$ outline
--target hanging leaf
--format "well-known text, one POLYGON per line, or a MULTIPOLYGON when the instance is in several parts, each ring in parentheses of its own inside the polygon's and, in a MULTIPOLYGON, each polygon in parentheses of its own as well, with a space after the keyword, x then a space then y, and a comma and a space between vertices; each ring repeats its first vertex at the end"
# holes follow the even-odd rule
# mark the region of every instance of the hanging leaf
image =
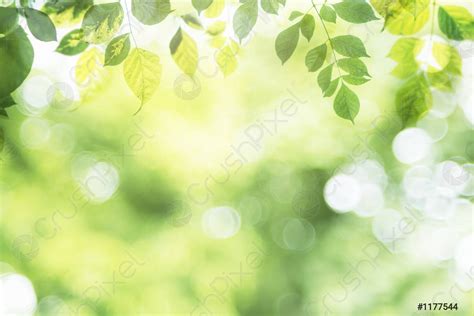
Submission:
POLYGON ((186 24, 195 29, 201 30, 205 29, 204 28, 198 18, 197 19, 194 15, 188 14, 182 16, 181 17, 186 24))
POLYGON ((169 14, 172 10, 171 9, 170 0, 132 0, 132 14, 142 23, 146 25, 152 25, 157 24, 164 20, 169 14))
POLYGON ((302 18, 300 27, 302 35, 306 38, 308 42, 310 41, 313 35, 315 27, 315 23, 314 18, 312 15, 307 14, 302 18))
POLYGON ((223 21, 216 21, 207 28, 206 32, 211 35, 214 36, 221 34, 226 28, 226 23, 223 21))
POLYGON ((198 60, 198 53, 197 46, 194 40, 186 33, 180 28, 178 30, 170 42, 170 51, 175 62, 184 73, 191 76, 194 75, 197 68, 198 60))
POLYGON ((12 97, 10 95, 7 96, 2 98, 0 98, 0 116, 7 117, 8 119, 8 115, 5 109, 12 106, 16 104, 16 103, 12 97))
POLYGON ((397 112, 405 126, 414 123, 424 114, 428 112, 432 105, 432 95, 427 81, 424 75, 420 74, 412 77, 408 80, 405 83, 398 91, 396 95, 396 106, 397 112))
POLYGON ((331 64, 322 70, 319 74, 317 80, 320 87, 323 93, 328 89, 331 83, 332 76, 333 64, 331 64))
POLYGON ((411 76, 417 72, 419 68, 419 65, 416 59, 416 57, 419 53, 423 45, 423 41, 419 39, 415 38, 401 38, 394 44, 388 56, 390 58, 398 63, 392 72, 393 75, 400 78, 407 78, 411 76))
POLYGON ((75 71, 75 76, 76 82, 80 85, 84 85, 89 84, 92 80, 97 79, 102 69, 102 65, 104 64, 104 57, 101 51, 95 47, 90 49, 81 55, 78 60, 76 64, 75 71))
POLYGON ((149 101, 157 89, 160 83, 162 68, 159 57, 153 53, 143 49, 137 48, 132 50, 129 56, 125 61, 123 70, 125 79, 128 85, 135 95, 141 102, 142 106, 149 101))
POLYGON ((458 6, 440 6, 438 13, 438 19, 440 30, 450 39, 461 41, 466 39, 469 40, 474 40, 474 20, 472 15, 466 8, 458 6))
POLYGON ((229 46, 224 46, 219 52, 216 57, 216 61, 224 76, 228 76, 236 70, 238 64, 237 61, 236 56, 236 52, 229 46))
POLYGON ((344 56, 349 57, 369 57, 364 46, 363 42, 358 38, 354 36, 350 35, 343 35, 341 36, 335 37, 331 40, 334 50, 338 53, 344 56))
POLYGON ((123 21, 124 13, 120 3, 110 3, 106 4, 94 5, 87 11, 83 19, 82 28, 84 32, 84 40, 87 42, 97 44, 103 43, 111 39, 113 36, 119 29, 123 21))
POLYGON ((336 23, 337 16, 335 11, 329 6, 325 4, 325 5, 322 6, 320 12, 321 17, 324 21, 332 23, 336 23))
POLYGON ((4 37, 0 38, 0 99, 8 96, 21 85, 28 75, 32 67, 34 55, 33 48, 25 32, 21 27, 17 27, 16 29, 4 37))
POLYGON ((360 102, 356 94, 351 90, 343 83, 334 101, 334 109, 337 115, 342 118, 349 120, 353 123, 359 111, 360 106, 360 102))
POLYGON ((18 26, 18 20, 19 18, 17 9, 14 8, 0 7, 0 38, 2 36, 1 35, 6 36, 18 26))
POLYGON ((208 8, 212 4, 213 0, 192 0, 192 4, 195 9, 200 13, 204 10, 208 8))
POLYGON ((364 0, 344 0, 343 2, 337 3, 333 5, 334 8, 338 16, 342 18, 342 19, 351 23, 360 24, 369 22, 378 19, 374 14, 372 7, 364 0))
POLYGON ((379 14, 385 18, 385 23, 384 28, 393 34, 400 35, 409 35, 419 32, 426 24, 430 17, 430 10, 429 8, 430 0, 415 0, 417 1, 409 0, 371 0, 371 3, 379 14), (412 5, 415 1, 416 5, 412 5))
POLYGON ((28 26, 32 34, 38 39, 45 42, 56 41, 57 39, 56 29, 53 23, 47 14, 37 10, 29 8, 25 8, 24 13, 28 26))
POLYGON ((336 78, 335 80, 331 81, 331 82, 328 87, 326 91, 324 92, 323 97, 331 97, 335 92, 337 90, 340 78, 336 78))
POLYGON ((225 0, 214 0, 210 6, 205 10, 204 15, 205 17, 210 18, 215 18, 221 15, 225 7, 225 0))
POLYGON ((277 37, 275 43, 275 47, 276 53, 279 58, 283 64, 289 59, 295 50, 298 42, 300 29, 300 24, 298 23, 282 31, 277 37))
POLYGON ((270 14, 278 14, 279 5, 280 5, 279 1, 277 0, 261 0, 261 5, 263 10, 266 12, 270 14))
POLYGON ((84 33, 82 29, 78 29, 70 32, 63 37, 59 45, 56 50, 56 52, 66 55, 71 56, 79 54, 86 50, 89 45, 88 43, 84 41, 84 33))
POLYGON ((292 11, 292 13, 290 15, 289 20, 292 21, 297 18, 305 14, 301 13, 303 12, 296 11, 292 11))
POLYGON ((371 79, 349 75, 344 75, 342 77, 345 82, 352 85, 361 85, 369 81, 371 79))
POLYGON ((241 42, 248 35, 255 25, 257 20, 258 10, 258 5, 257 0, 249 0, 244 3, 237 9, 233 18, 233 25, 234 31, 238 37, 241 42))
POLYGON ((324 63, 326 58, 327 52, 327 47, 326 43, 321 45, 313 49, 308 52, 305 59, 305 63, 307 67, 309 72, 314 72, 320 69, 324 63))
POLYGON ((366 66, 360 59, 356 58, 346 58, 338 60, 338 64, 339 68, 345 71, 349 74, 358 77, 362 77, 366 76, 370 77, 366 66))
POLYGON ((115 38, 108 44, 105 55, 105 59, 104 66, 113 66, 121 64, 127 57, 130 50, 130 41, 129 34, 125 34, 115 38))

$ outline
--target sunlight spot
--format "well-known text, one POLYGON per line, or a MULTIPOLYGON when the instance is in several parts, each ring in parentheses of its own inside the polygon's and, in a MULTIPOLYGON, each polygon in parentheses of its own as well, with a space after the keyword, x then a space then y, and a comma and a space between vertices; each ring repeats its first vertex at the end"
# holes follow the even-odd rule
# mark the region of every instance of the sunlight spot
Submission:
POLYGON ((202 228, 205 234, 212 238, 219 239, 224 239, 229 238, 237 234, 240 229, 241 225, 241 219, 239 213, 235 209, 225 206, 220 207, 212 208, 204 213, 201 220, 202 228))
POLYGON ((337 212, 342 213, 350 211, 357 205, 360 199, 360 186, 358 182, 354 177, 343 174, 339 174, 331 178, 326 184, 324 188, 324 197, 326 202, 331 208, 337 212))
POLYGON ((35 291, 29 279, 21 275, 13 273, 9 274, 0 275, 0 315, 33 315, 37 302, 35 291))
POLYGON ((28 118, 21 124, 20 131, 20 137, 22 142, 26 147, 33 148, 38 148, 42 146, 49 140, 50 136, 50 131, 49 122, 45 120, 37 118, 28 118))
POLYGON ((91 167, 87 170, 83 179, 81 182, 82 188, 87 195, 93 200, 100 203, 106 201, 111 198, 116 191, 118 187, 119 183, 119 176, 117 171, 115 167, 105 162, 97 162, 91 167))
POLYGON ((431 150, 432 140, 428 134, 423 130, 419 128, 409 128, 400 132, 395 138, 392 145, 393 152, 396 158, 401 162, 407 164, 412 164, 421 160, 427 157, 431 150))

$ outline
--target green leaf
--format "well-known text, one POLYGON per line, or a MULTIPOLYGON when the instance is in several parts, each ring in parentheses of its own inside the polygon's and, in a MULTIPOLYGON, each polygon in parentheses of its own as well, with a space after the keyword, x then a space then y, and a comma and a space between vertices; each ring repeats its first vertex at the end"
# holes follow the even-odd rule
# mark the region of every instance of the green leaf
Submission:
POLYGON ((289 20, 292 21, 297 18, 303 15, 303 13, 299 11, 292 11, 290 15, 289 20))
POLYGON ((396 41, 388 55, 388 57, 399 63, 392 72, 393 75, 400 78, 406 78, 411 76, 418 71, 419 67, 416 57, 420 51, 423 45, 423 41, 419 39, 415 38, 401 38, 396 41))
POLYGON ((473 17, 469 11, 465 8, 460 6, 440 6, 438 13, 438 19, 440 30, 450 39, 456 40, 460 41, 465 39, 474 40, 474 22, 473 17))
POLYGON ((18 27, 0 40, 0 99, 8 96, 21 85, 28 75, 32 66, 34 55, 33 48, 25 32, 21 27, 18 27))
POLYGON ((315 23, 314 18, 312 15, 307 14, 302 18, 300 27, 302 35, 306 38, 308 42, 310 41, 313 35, 315 27, 315 23))
POLYGON ((207 28, 206 32, 211 35, 214 36, 221 34, 226 28, 226 22, 222 21, 216 21, 207 28))
POLYGON ((212 4, 213 0, 192 0, 192 4, 194 8, 199 12, 197 13, 203 12, 201 11, 205 10, 212 4))
POLYGON ((432 95, 427 81, 424 75, 420 74, 412 77, 408 80, 405 83, 396 93, 396 106, 397 112, 405 126, 414 123, 432 107, 432 95))
POLYGON ((66 55, 71 56, 79 54, 86 50, 89 45, 88 43, 84 41, 84 33, 82 29, 78 29, 70 32, 63 37, 59 45, 56 50, 56 52, 66 55))
POLYGON ((317 80, 320 87, 323 93, 328 89, 331 83, 332 73, 333 67, 333 63, 322 70, 319 74, 317 80))
POLYGON ((359 112, 360 104, 359 99, 355 93, 351 90, 343 83, 334 101, 334 109, 337 115, 342 118, 349 120, 353 123, 355 118, 359 112))
POLYGON ((132 14, 142 23, 146 25, 152 25, 157 24, 164 20, 168 16, 171 11, 171 6, 169 0, 132 0, 132 14))
POLYGON ((123 70, 125 79, 128 85, 135 95, 139 98, 142 106, 149 101, 157 89, 160 83, 162 68, 159 57, 153 53, 143 49, 137 48, 132 50, 129 56, 125 61, 123 70))
POLYGON ((357 37, 350 35, 342 35, 332 39, 331 42, 335 51, 340 54, 347 57, 369 57, 364 46, 363 42, 357 37))
POLYGON ((85 14, 82 24, 82 28, 84 31, 84 40, 87 42, 97 44, 103 43, 111 39, 113 36, 119 29, 123 21, 124 13, 120 3, 110 3, 106 4, 94 5, 85 14))
POLYGON ((308 52, 305 59, 305 63, 307 67, 309 72, 314 72, 320 69, 324 63, 326 58, 327 52, 327 44, 323 44, 319 46, 315 48, 314 48, 308 52))
POLYGON ((261 0, 261 5, 263 10, 268 13, 271 14, 278 14, 279 6, 282 3, 278 0, 261 0))
MULTIPOLYGON (((2 128, 0 128, 0 154, 3 150, 5 141, 4 132, 2 128)), ((0 112, 0 115, 2 115, 4 114, 0 112)))
POLYGON ((364 0, 344 0, 343 2, 337 3, 333 5, 334 8, 338 16, 342 18, 342 19, 351 23, 360 24, 379 19, 375 15, 372 7, 364 0))
POLYGON ((13 8, 4 7, 0 7, 0 38, 6 36, 18 26, 18 20, 19 18, 17 9, 13 8))
POLYGON ((336 78, 335 80, 331 81, 331 82, 327 89, 324 93, 323 97, 331 97, 337 89, 339 82, 340 78, 336 78))
POLYGON ((234 31, 238 37, 241 42, 248 35, 255 25, 257 20, 258 10, 258 5, 257 0, 249 0, 244 3, 237 9, 233 18, 233 25, 234 31))
POLYGON ((386 29, 393 34, 400 35, 410 35, 419 32, 426 24, 430 19, 430 8, 431 0, 370 0, 371 3, 380 15, 382 15, 385 19, 384 29, 386 29))
POLYGON ((127 57, 130 50, 130 41, 129 34, 124 34, 113 39, 108 45, 106 49, 105 55, 105 59, 104 66, 113 66, 121 64, 127 57))
POLYGON ((352 75, 344 75, 342 77, 345 82, 352 85, 361 85, 369 81, 371 79, 361 77, 357 77, 352 75))
POLYGON ((336 17, 337 19, 336 12, 331 7, 327 5, 323 5, 321 8, 320 13, 322 19, 328 22, 335 23, 336 23, 336 17))
POLYGON ((345 71, 351 75, 358 77, 368 76, 370 77, 366 66, 360 59, 356 58, 346 58, 338 60, 338 67, 345 71))
POLYGON ((40 11, 29 8, 25 8, 24 13, 26 18, 27 24, 32 34, 38 39, 46 42, 53 41, 57 40, 56 28, 51 20, 48 15, 40 11))
POLYGON ((200 21, 194 16, 190 14, 188 14, 181 16, 181 17, 186 24, 195 29, 201 30, 204 29, 200 21))
POLYGON ((198 53, 197 46, 194 40, 186 33, 180 28, 179 28, 175 34, 170 42, 170 51, 175 62, 184 73, 191 76, 194 75, 197 68, 198 60, 198 53))
POLYGON ((219 52, 216 57, 216 61, 224 76, 228 76, 236 70, 238 63, 237 64, 236 53, 230 46, 224 46, 219 52))
POLYGON ((204 13, 205 16, 209 18, 215 18, 221 15, 225 7, 225 0, 214 0, 210 6, 208 7, 204 13))
MULTIPOLYGON (((0 98, 0 116, 2 116, 8 118, 8 115, 5 109, 12 106, 16 104, 16 103, 12 97, 10 95, 7 96, 3 98, 0 98)), ((0 150, 1 152, 1 148, 0 150)))
POLYGON ((282 31, 277 37, 275 43, 275 47, 276 53, 279 58, 283 64, 289 59, 294 52, 298 43, 299 35, 300 24, 298 23, 282 31))

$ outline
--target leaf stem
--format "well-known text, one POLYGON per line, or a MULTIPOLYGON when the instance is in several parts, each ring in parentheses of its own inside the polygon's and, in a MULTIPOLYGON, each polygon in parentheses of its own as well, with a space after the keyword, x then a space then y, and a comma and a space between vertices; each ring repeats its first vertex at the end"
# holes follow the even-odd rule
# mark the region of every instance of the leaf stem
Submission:
POLYGON ((319 11, 316 6, 314 2, 314 0, 311 0, 312 5, 316 12, 320 21, 321 21, 323 28, 326 34, 328 40, 330 44, 332 53, 337 67, 338 72, 340 77, 342 76, 338 63, 338 60, 334 50, 334 46, 330 35, 328 31, 325 23, 321 16, 319 11))
POLYGON ((137 42, 134 35, 132 28, 131 22, 130 11, 128 7, 127 0, 124 0, 125 8, 127 16, 128 24, 130 32, 133 42, 136 48, 137 46, 138 48, 137 42))
POLYGON ((433 0, 433 9, 431 23, 430 38, 430 40, 431 42, 434 34, 434 32, 435 19, 436 13, 435 15, 437 2, 436 0, 433 0))

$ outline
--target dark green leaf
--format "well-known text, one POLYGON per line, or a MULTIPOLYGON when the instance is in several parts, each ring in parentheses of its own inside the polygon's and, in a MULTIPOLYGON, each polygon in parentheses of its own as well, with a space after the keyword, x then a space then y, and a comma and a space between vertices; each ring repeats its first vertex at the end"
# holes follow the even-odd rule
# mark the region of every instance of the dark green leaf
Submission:
POLYGON ((241 42, 248 35, 255 25, 257 20, 258 10, 258 5, 257 0, 249 0, 244 3, 237 9, 233 18, 233 25, 234 31, 238 37, 241 42))
POLYGON ((283 64, 289 59, 295 50, 298 42, 299 36, 299 31, 300 25, 299 26, 299 22, 283 31, 277 36, 275 43, 275 48, 277 55, 283 64))
POLYGON ((17 27, 15 30, 6 36, 0 39, 0 99, 8 96, 21 85, 28 75, 31 69, 34 55, 33 48, 25 32, 21 27, 17 27))
POLYGON ((146 25, 152 25, 157 24, 164 20, 169 14, 172 10, 171 9, 170 0, 132 0, 132 14, 142 23, 146 25))
POLYGON ((344 0, 344 1, 333 5, 334 8, 338 16, 347 21, 353 23, 359 24, 368 22, 374 20, 378 19, 374 14, 372 7, 364 0, 344 0))
POLYGON ((327 52, 327 47, 326 43, 321 45, 313 49, 308 52, 305 59, 305 63, 307 67, 309 72, 314 72, 320 69, 324 63, 326 58, 327 52))
POLYGON ((212 4, 213 0, 192 0, 192 4, 193 6, 198 12, 199 13, 204 10, 206 9, 212 4))
POLYGON ((186 24, 196 29, 198 29, 202 30, 203 28, 203 27, 200 21, 194 16, 190 14, 186 14, 181 17, 186 24))
POLYGON ((298 11, 293 11, 290 15, 289 20, 291 21, 303 15, 303 13, 298 11))
POLYGON ((29 8, 25 8, 24 11, 28 26, 32 34, 38 39, 45 42, 52 41, 57 41, 56 29, 53 23, 47 14, 40 11, 29 8))
POLYGON ((119 3, 109 3, 107 4, 94 5, 85 14, 82 24, 82 28, 84 32, 84 40, 87 42, 97 44, 103 43, 111 39, 115 33, 119 30, 123 20, 124 14, 122 7, 119 3))
POLYGON ((405 125, 414 123, 432 107, 432 95, 427 81, 424 75, 422 73, 421 75, 415 76, 406 81, 404 85, 397 91, 396 98, 396 106, 397 112, 405 125))
POLYGON ((10 95, 6 97, 0 99, 0 116, 3 116, 8 118, 8 115, 5 109, 12 106, 16 104, 16 103, 13 98, 10 95))
POLYGON ((17 9, 14 8, 0 7, 0 37, 8 35, 11 31, 13 31, 18 25, 18 13, 17 9))
POLYGON ((331 82, 327 89, 324 93, 323 97, 331 97, 337 89, 339 82, 340 79, 338 78, 334 79, 336 80, 331 81, 331 82))
POLYGON ((345 58, 339 60, 338 63, 339 68, 347 72, 351 75, 359 77, 368 76, 370 77, 366 66, 360 59, 356 58, 345 58))
POLYGON ((124 34, 113 39, 108 45, 106 49, 105 55, 105 59, 104 66, 113 66, 121 64, 126 58, 130 50, 130 43, 129 34, 124 34))
POLYGON ((319 74, 317 80, 318 80, 318 84, 320 87, 323 93, 329 88, 331 81, 332 77, 333 63, 322 70, 319 74))
POLYGON ((364 46, 363 42, 358 38, 354 36, 350 35, 344 35, 333 38, 331 42, 335 51, 340 54, 347 57, 369 57, 364 46))
POLYGON ((301 26, 300 27, 302 35, 308 40, 308 43, 310 41, 313 35, 315 27, 315 23, 314 18, 312 15, 307 14, 302 18, 301 22, 301 26))
POLYGON ((56 51, 62 54, 70 56, 76 55, 81 53, 86 50, 89 45, 88 43, 84 41, 84 33, 82 29, 78 29, 72 31, 63 37, 56 51))
POLYGON ((349 120, 354 123, 354 120, 357 115, 359 111, 360 105, 359 99, 356 94, 352 91, 343 83, 334 101, 334 109, 337 115, 342 118, 349 120))
POLYGON ((323 5, 321 8, 320 14, 322 19, 328 22, 335 23, 336 23, 336 17, 337 19, 336 12, 331 7, 327 5, 323 5))
POLYGON ((371 79, 361 77, 357 77, 352 75, 344 75, 342 77, 345 82, 352 85, 361 85, 369 81, 371 79))

